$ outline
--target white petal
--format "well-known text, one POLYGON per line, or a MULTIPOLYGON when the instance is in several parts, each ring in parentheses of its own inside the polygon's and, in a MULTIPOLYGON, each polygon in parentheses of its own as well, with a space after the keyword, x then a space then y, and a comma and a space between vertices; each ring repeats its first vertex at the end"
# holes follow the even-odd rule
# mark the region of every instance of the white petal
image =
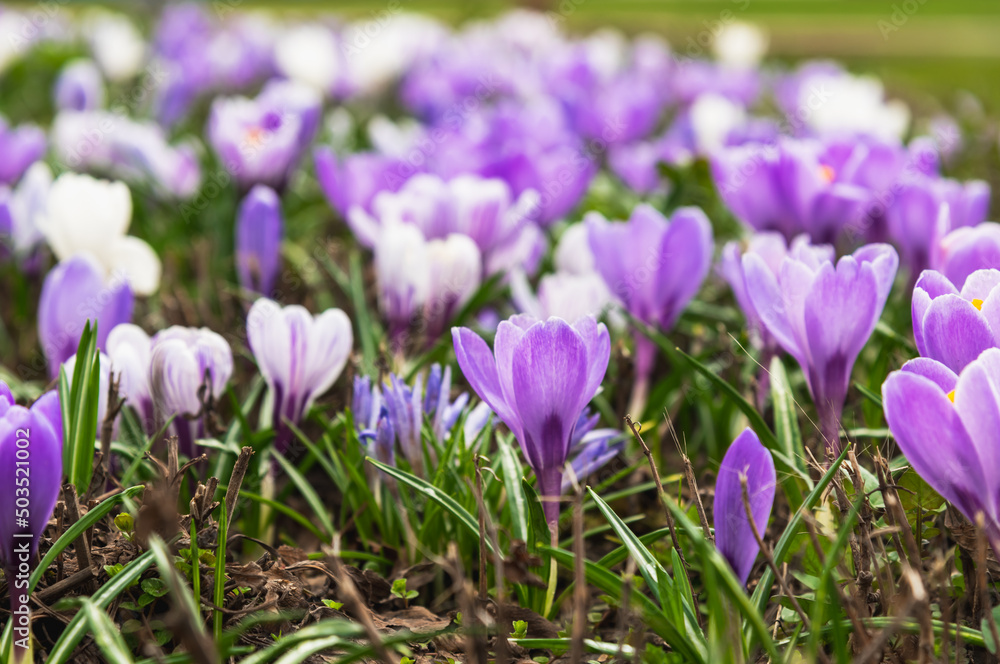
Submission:
POLYGON ((138 295, 149 295, 155 292, 159 286, 162 268, 160 260, 151 246, 141 239, 130 236, 126 236, 117 239, 99 256, 113 278, 127 280, 134 293, 138 295))

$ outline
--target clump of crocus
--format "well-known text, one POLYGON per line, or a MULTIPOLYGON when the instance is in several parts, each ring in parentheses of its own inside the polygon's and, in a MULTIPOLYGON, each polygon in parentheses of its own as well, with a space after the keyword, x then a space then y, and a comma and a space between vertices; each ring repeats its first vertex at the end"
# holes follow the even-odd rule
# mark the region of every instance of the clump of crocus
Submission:
POLYGON ((247 319, 248 342, 259 368, 269 387, 271 397, 273 426, 276 432, 275 447, 280 452, 284 452, 293 438, 287 422, 297 426, 308 412, 315 400, 330 388, 343 370, 351 351, 353 340, 350 320, 341 309, 330 309, 313 317, 304 307, 296 305, 282 307, 273 301, 262 297, 252 306, 247 319))
POLYGON ((176 416, 171 425, 173 433, 178 436, 180 452, 191 457, 194 451, 194 441, 205 434, 205 411, 224 393, 233 369, 233 359, 230 347, 222 336, 206 328, 201 329, 173 326, 156 334, 152 341, 149 380, 158 425, 162 425, 172 416, 176 416))
POLYGON ((746 504, 743 497, 743 483, 745 478, 747 498, 758 534, 763 538, 773 504, 776 485, 776 473, 772 456, 752 430, 747 428, 735 439, 723 459, 718 475, 713 506, 714 531, 716 547, 728 562, 742 583, 746 584, 760 548, 746 511, 746 504))
POLYGON ((610 340, 606 326, 588 315, 571 324, 556 317, 542 322, 522 313, 498 324, 493 353, 478 334, 467 328, 453 328, 452 333, 457 360, 466 378, 479 397, 491 407, 515 435, 536 477, 539 493, 544 499, 544 511, 551 528, 555 527, 559 513, 558 498, 561 492, 564 471, 575 429, 581 412, 594 396, 604 377, 610 356, 610 340))
POLYGON ((971 273, 960 290, 939 272, 927 270, 922 273, 913 291, 912 306, 913 331, 918 352, 924 357, 929 357, 942 363, 954 372, 959 372, 985 350, 1000 345, 1000 282, 1000 270, 984 269, 971 273))
POLYGON ((52 514, 62 483, 62 429, 57 397, 45 396, 30 409, 15 405, 13 397, 7 385, 0 380, 0 485, 6 488, 0 495, 0 561, 4 568, 13 618, 15 658, 23 658, 27 651, 18 645, 30 641, 30 628, 27 609, 28 601, 27 585, 23 585, 36 565, 38 544, 52 514), (23 484, 23 477, 30 477, 30 493, 17 491, 23 484))
POLYGON ((807 235, 799 235, 789 245, 782 234, 775 232, 761 232, 753 235, 744 246, 737 242, 729 242, 723 247, 719 271, 730 285, 738 305, 745 315, 751 343, 761 351, 761 370, 758 375, 758 407, 762 409, 768 389, 770 360, 779 352, 779 343, 767 330, 754 306, 747 289, 747 282, 743 266, 743 255, 756 254, 776 277, 780 274, 781 266, 786 256, 804 256, 808 259, 832 261, 835 256, 833 248, 827 245, 811 246, 807 235))
MULTIPOLYGON (((711 225, 702 210, 692 207, 679 208, 669 220, 651 206, 643 204, 634 209, 628 222, 623 224, 609 222, 598 213, 587 214, 590 248, 593 254, 596 268, 613 294, 630 314, 641 321, 667 332, 671 329, 688 303, 698 291, 710 267, 713 245, 711 225)), ((635 334, 635 364, 637 377, 630 410, 637 411, 645 405, 648 382, 655 358, 656 344, 637 330, 635 334)))
POLYGON ((794 357, 802 369, 819 415, 820 427, 828 451, 839 452, 839 424, 854 362, 873 331, 881 315, 898 267, 898 256, 891 246, 871 243, 834 263, 807 252, 785 257, 777 274, 757 254, 745 254, 742 260, 749 297, 763 324, 784 350, 794 357))
POLYGON ((103 270, 89 255, 84 254, 71 257, 54 267, 44 280, 39 302, 38 313, 39 338, 50 369, 50 377, 55 378, 58 374, 59 366, 76 352, 80 337, 88 320, 97 323, 98 333, 97 347, 104 348, 109 334, 115 326, 131 321, 134 301, 133 293, 127 282, 117 278, 106 279, 103 270))
MULTIPOLYGON (((468 404, 470 396, 465 391, 451 400, 451 368, 433 364, 427 374, 425 390, 424 373, 418 374, 412 387, 394 374, 390 374, 385 384, 373 384, 368 376, 355 376, 353 390, 352 413, 359 436, 377 459, 394 465, 397 444, 410 466, 418 473, 424 472, 424 448, 421 435, 424 418, 430 419, 432 433, 438 441, 446 441, 468 404)), ((467 412, 463 428, 465 444, 470 447, 475 443, 492 412, 487 404, 481 403, 467 412)), ((433 458, 433 448, 428 450, 433 458)))
POLYGON ((997 452, 997 423, 1000 419, 1000 349, 987 349, 957 375, 946 366, 929 358, 917 358, 906 363, 902 369, 891 373, 882 386, 883 405, 890 431, 913 470, 935 490, 974 523, 982 515, 986 536, 994 551, 1000 556, 1000 456, 997 452))
POLYGON ((283 233, 283 221, 280 201, 274 190, 264 185, 255 185, 241 203, 237 215, 235 235, 237 272, 240 284, 245 290, 268 296, 273 289, 281 264, 280 252, 283 233))

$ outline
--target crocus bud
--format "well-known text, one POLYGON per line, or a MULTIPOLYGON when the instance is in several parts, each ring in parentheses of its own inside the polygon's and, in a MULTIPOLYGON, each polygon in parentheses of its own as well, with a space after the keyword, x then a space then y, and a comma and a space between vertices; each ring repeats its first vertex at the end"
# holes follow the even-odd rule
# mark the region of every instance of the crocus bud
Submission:
POLYGON ((236 256, 237 268, 240 284, 244 289, 264 295, 271 294, 280 266, 280 256, 283 227, 280 201, 275 191, 264 185, 256 185, 243 200, 238 211, 236 231, 236 256))
POLYGON ((104 81, 100 71, 93 61, 86 59, 78 59, 67 64, 61 71, 57 79, 53 93, 56 107, 62 110, 82 111, 93 110, 103 106, 105 99, 104 81))
POLYGON ((427 245, 422 233, 415 225, 403 223, 393 225, 383 230, 374 251, 375 270, 378 286, 380 307, 389 324, 391 337, 398 341, 409 326, 413 317, 425 303, 431 288, 431 283, 427 245))
POLYGON ((88 320, 98 324, 98 348, 105 348, 109 332, 118 324, 130 322, 133 308, 133 294, 127 283, 117 280, 106 281, 100 267, 88 255, 77 255, 57 265, 47 276, 43 285, 39 303, 38 323, 40 340, 49 365, 51 378, 57 377, 60 365, 76 352, 81 335, 88 320))
POLYGON ((773 459, 754 432, 747 427, 735 440, 725 455, 719 470, 713 507, 716 546, 744 585, 747 581, 760 548, 758 544, 746 512, 746 505, 743 498, 743 477, 746 482, 747 498, 757 531, 763 538, 772 507, 776 484, 776 474, 773 459))
POLYGON ((251 307, 247 322, 248 343, 271 392, 273 403, 272 409, 277 449, 283 453, 293 436, 285 421, 298 425, 308 412, 315 400, 330 388, 343 370, 351 351, 353 340, 350 320, 344 312, 338 309, 331 309, 314 317, 303 307, 294 305, 283 308, 273 301, 262 298, 251 307))
POLYGON ((474 241, 466 235, 454 233, 443 240, 433 240, 426 245, 430 272, 430 288, 425 310, 429 326, 429 339, 435 339, 445 326, 465 303, 469 300, 481 284, 482 263, 479 249, 474 241))
MULTIPOLYGON (((62 472, 62 451, 61 428, 58 432, 49 420, 49 412, 45 409, 34 407, 30 409, 14 405, 9 389, 0 381, 0 484, 8 489, 0 492, 0 560, 3 564, 10 597, 10 608, 15 617, 27 612, 28 593, 25 586, 19 584, 26 581, 36 563, 36 555, 39 541, 50 519, 61 488, 62 472), (30 491, 19 492, 15 487, 24 487, 24 477, 30 478, 30 491)), ((23 656, 25 651, 15 646, 17 655, 23 656)))
POLYGON ((172 424, 174 433, 179 437, 180 451, 190 457, 194 449, 194 440, 204 434, 203 408, 219 398, 224 393, 233 369, 233 359, 231 349, 223 337, 210 330, 173 326, 153 336, 149 379, 158 424, 163 424, 170 416, 177 415, 172 424))
POLYGON ((152 341, 145 331, 133 324, 127 323, 116 326, 108 335, 105 350, 111 362, 111 370, 119 379, 119 396, 125 399, 127 404, 136 411, 142 421, 144 430, 150 434, 155 432, 155 417, 149 379, 151 359, 152 341))

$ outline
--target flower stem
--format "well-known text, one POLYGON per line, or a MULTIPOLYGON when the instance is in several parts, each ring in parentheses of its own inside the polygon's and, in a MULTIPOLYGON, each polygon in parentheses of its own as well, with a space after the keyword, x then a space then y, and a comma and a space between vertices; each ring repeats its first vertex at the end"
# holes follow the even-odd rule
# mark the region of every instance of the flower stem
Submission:
MULTIPOLYGON (((551 619, 550 612, 551 614, 555 596, 557 581, 557 564, 554 555, 550 560, 549 578, 546 593, 544 609, 542 615, 548 619, 551 619)), ((555 549, 558 545, 558 523, 550 523, 551 546, 555 549)))

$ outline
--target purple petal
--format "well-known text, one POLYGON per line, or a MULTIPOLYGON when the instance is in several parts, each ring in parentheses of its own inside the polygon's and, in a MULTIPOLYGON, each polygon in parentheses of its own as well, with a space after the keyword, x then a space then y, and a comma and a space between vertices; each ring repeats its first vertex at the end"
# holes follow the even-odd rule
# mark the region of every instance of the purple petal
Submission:
POLYGON ((783 294, 779 286, 778 278, 768 267, 762 257, 748 253, 743 256, 742 263, 747 285, 747 291, 754 308, 767 331, 771 334, 786 351, 796 357, 803 357, 803 352, 797 334, 787 314, 783 294))
POLYGON ((982 313, 970 302, 956 295, 944 295, 932 301, 924 317, 923 332, 926 355, 941 362, 957 373, 974 360, 985 350, 995 345, 994 335, 982 313))
POLYGON ((522 428, 521 420, 505 399, 496 361, 486 342, 470 329, 454 327, 452 331, 453 341, 457 361, 466 379, 476 393, 504 422, 520 440, 522 428))
POLYGON ((924 357, 919 357, 906 362, 901 369, 901 371, 913 373, 924 377, 930 380, 936 384, 946 393, 950 392, 955 389, 958 379, 958 375, 942 363, 932 359, 924 357))
POLYGON ((755 525, 762 538, 765 534, 775 494, 776 476, 773 458, 752 430, 747 428, 735 440, 725 455, 719 470, 713 507, 713 512, 716 546, 732 567, 737 577, 745 584, 752 570, 759 548, 746 512, 742 492, 741 475, 745 475, 747 480, 747 493, 755 525))
POLYGON ((900 371, 891 373, 882 387, 883 401, 886 418, 894 438, 914 470, 935 490, 970 519, 974 519, 977 512, 984 508, 985 502, 980 495, 983 487, 987 486, 981 460, 954 406, 944 391, 929 379, 911 372, 900 371))
POLYGON ((671 218, 670 224, 661 241, 658 268, 656 278, 650 280, 654 285, 656 292, 655 302, 661 328, 669 331, 686 305, 697 292, 710 268, 713 248, 711 225, 704 213, 697 207, 685 207, 677 210, 671 218))
MULTIPOLYGON (((962 371, 954 391, 954 405, 959 417, 978 453, 984 475, 988 478, 994 479, 1000 477, 1000 447, 997 443, 997 435, 1000 430, 1000 349, 993 348, 986 351, 976 360, 962 371)), ((993 487, 1000 488, 994 481, 993 487)), ((996 500, 998 495, 994 494, 992 498, 996 500)))

